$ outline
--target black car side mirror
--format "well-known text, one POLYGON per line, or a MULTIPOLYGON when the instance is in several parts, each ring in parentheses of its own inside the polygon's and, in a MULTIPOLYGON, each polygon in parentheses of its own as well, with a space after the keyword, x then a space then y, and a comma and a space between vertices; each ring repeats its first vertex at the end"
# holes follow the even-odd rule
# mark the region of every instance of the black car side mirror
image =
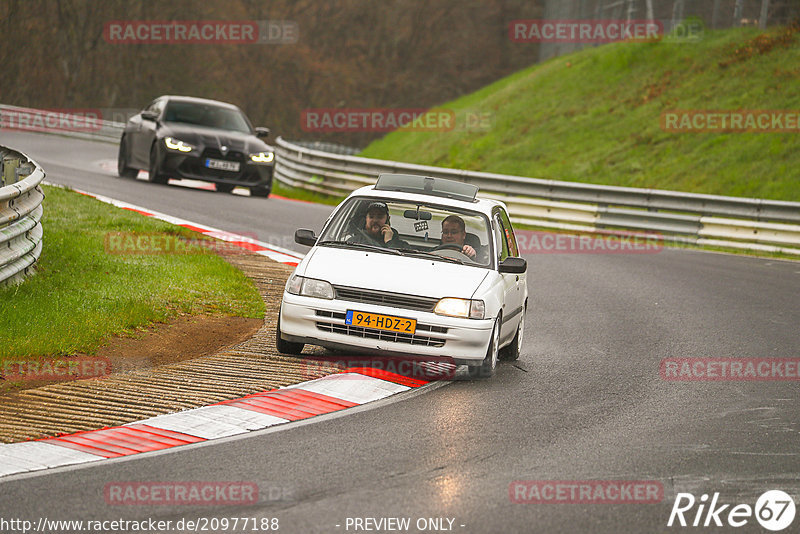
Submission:
POLYGON ((270 134, 270 129, 265 127, 256 127, 255 130, 256 136, 260 138, 267 138, 270 134))
POLYGON ((295 233, 295 242, 302 245, 309 246, 313 246, 317 243, 317 238, 312 230, 304 229, 298 229, 295 233))
POLYGON ((525 259, 516 257, 509 257, 502 261, 499 265, 499 273, 522 274, 526 272, 527 268, 527 263, 525 259))
POLYGON ((151 111, 142 111, 141 113, 141 117, 146 120, 156 121, 158 117, 158 113, 151 111))

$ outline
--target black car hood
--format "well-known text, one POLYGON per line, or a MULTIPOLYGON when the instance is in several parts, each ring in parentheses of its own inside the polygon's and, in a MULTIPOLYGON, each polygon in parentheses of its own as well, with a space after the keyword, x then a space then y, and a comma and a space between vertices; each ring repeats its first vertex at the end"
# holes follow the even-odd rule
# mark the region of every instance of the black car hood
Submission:
POLYGON ((253 134, 179 123, 163 123, 159 130, 159 137, 173 136, 178 139, 201 148, 211 147, 216 148, 226 146, 228 150, 241 152, 247 154, 274 150, 270 146, 253 134))

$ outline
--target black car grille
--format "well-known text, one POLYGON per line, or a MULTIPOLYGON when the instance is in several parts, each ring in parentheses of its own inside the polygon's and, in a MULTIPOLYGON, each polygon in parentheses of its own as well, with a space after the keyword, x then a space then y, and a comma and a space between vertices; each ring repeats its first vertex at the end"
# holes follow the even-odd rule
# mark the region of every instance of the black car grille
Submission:
POLYGON ((423 335, 384 331, 373 329, 349 325, 321 322, 317 322, 316 325, 318 329, 325 332, 343 334, 363 338, 417 345, 436 347, 441 347, 445 344, 444 340, 423 335))
POLYGON ((261 178, 258 171, 253 167, 249 165, 244 153, 236 151, 229 151, 224 157, 218 148, 209 148, 205 149, 199 158, 187 158, 180 164, 180 171, 184 174, 201 178, 209 178, 226 179, 241 182, 258 183, 261 178), (239 171, 235 172, 209 168, 204 165, 207 158, 217 159, 234 162, 238 162, 240 165, 239 171))
POLYGON ((203 161, 207 158, 220 159, 230 161, 234 161, 242 163, 246 162, 245 161, 245 156, 243 152, 235 151, 228 151, 224 156, 218 148, 207 147, 202 154, 203 161))
MULTIPOLYGON (((448 328, 417 323, 415 334, 408 334, 336 323, 324 322, 316 322, 316 326, 320 330, 331 333, 337 333, 364 338, 426 346, 441 347, 446 343, 444 339, 422 334, 420 332, 447 334, 448 328)), ((317 317, 337 319, 344 321, 346 317, 345 313, 316 310, 315 313, 317 317)))
POLYGON ((340 300, 373 304, 405 309, 427 312, 433 311, 439 299, 435 298, 415 296, 356 288, 343 286, 334 286, 336 293, 336 298, 340 300))
MULTIPOLYGON (((448 332, 448 328, 439 326, 417 323, 416 330, 429 332, 445 334, 448 332)), ((315 310, 316 316, 321 317, 332 318, 339 319, 343 321, 346 319, 346 313, 334 312, 319 310, 315 310)))
POLYGON ((208 146, 214 146, 218 145, 222 146, 226 146, 233 151, 240 152, 244 152, 246 149, 246 145, 244 141, 237 139, 230 138, 222 136, 216 136, 202 135, 201 138, 203 145, 208 146))

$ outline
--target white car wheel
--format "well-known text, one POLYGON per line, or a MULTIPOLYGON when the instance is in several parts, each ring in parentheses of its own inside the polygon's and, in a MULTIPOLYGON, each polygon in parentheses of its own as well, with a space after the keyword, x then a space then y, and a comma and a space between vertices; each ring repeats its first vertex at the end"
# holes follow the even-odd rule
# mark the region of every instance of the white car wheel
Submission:
POLYGON ((524 332, 525 316, 523 312, 515 337, 512 341, 511 344, 500 351, 501 360, 514 361, 518 359, 521 353, 524 332))

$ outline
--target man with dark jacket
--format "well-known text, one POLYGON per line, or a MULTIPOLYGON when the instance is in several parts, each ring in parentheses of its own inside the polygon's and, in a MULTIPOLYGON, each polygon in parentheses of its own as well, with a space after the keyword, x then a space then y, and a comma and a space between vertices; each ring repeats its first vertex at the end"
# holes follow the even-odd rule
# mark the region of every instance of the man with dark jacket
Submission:
POLYGON ((349 241, 356 243, 368 244, 398 249, 399 248, 409 248, 409 244, 399 238, 398 233, 392 229, 389 223, 390 219, 387 205, 383 202, 376 202, 371 203, 368 207, 365 218, 364 227, 352 237, 349 241))

